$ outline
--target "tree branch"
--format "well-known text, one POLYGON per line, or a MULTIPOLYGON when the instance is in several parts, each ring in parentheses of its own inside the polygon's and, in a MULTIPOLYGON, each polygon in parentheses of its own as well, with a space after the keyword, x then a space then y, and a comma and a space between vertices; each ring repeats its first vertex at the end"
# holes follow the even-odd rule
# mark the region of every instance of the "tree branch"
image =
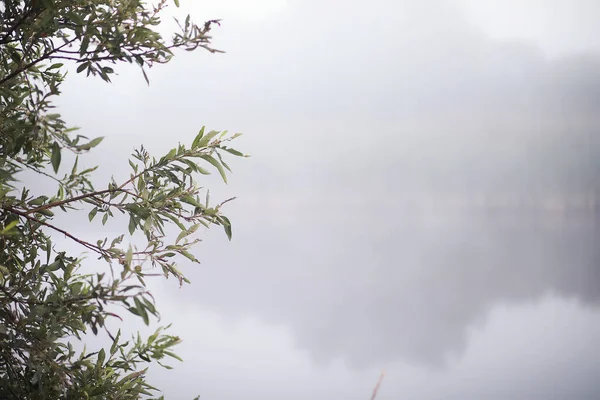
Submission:
POLYGON ((0 44, 6 44, 11 42, 13 40, 9 40, 10 37, 19 26, 28 18, 32 15, 34 11, 34 7, 31 7, 27 12, 23 13, 23 15, 17 20, 15 22, 6 32, 2 37, 0 40, 0 44))
POLYGON ((30 221, 35 222, 39 224, 47 227, 65 235, 65 236, 89 249, 103 256, 107 256, 107 251, 101 248, 86 241, 80 239, 71 234, 65 230, 31 216, 26 212, 21 211, 10 207, 4 207, 5 210, 25 218, 30 221))
POLYGON ((0 85, 2 85, 8 81, 9 81, 17 76, 21 73, 25 71, 39 63, 50 58, 53 54, 57 52, 61 49, 74 42, 77 38, 73 38, 62 45, 49 51, 45 53, 40 57, 21 67, 17 69, 8 75, 0 79, 0 85))
POLYGON ((119 189, 105 189, 105 190, 87 193, 67 199, 47 204, 24 212, 27 215, 37 213, 44 210, 57 207, 74 202, 101 195, 112 192, 119 191, 119 189))

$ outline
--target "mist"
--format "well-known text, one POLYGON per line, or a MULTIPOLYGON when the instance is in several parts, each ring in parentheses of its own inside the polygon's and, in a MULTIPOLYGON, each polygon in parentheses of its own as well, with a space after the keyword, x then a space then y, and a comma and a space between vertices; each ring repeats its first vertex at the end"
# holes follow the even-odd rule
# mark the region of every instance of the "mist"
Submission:
POLYGON ((147 88, 136 69, 123 69, 112 86, 70 75, 60 107, 68 120, 85 128, 87 136, 106 135, 104 145, 87 161, 119 160, 98 177, 122 174, 131 148, 142 143, 152 151, 165 153, 179 141, 190 142, 200 126, 246 133, 237 146, 253 158, 231 163, 234 173, 227 188, 211 177, 207 182, 213 197, 238 196, 226 209, 234 225, 234 240, 227 244, 221 232, 202 233, 201 267, 181 266, 193 283, 181 289, 175 284, 157 286, 162 312, 185 340, 186 361, 172 374, 155 373, 173 399, 192 396, 195 378, 212 398, 368 398, 381 367, 390 370, 378 398, 535 399, 561 398, 590 399, 600 396, 597 336, 600 322, 599 178, 600 45, 598 28, 589 16, 600 11, 594 2, 491 2, 488 8, 470 1, 324 1, 257 2, 256 11, 246 13, 233 2, 182 5, 198 19, 215 17, 210 12, 226 14, 214 42, 228 52, 224 55, 182 54, 169 65, 151 70, 151 85, 147 88), (80 102, 82 87, 96 95, 80 102))

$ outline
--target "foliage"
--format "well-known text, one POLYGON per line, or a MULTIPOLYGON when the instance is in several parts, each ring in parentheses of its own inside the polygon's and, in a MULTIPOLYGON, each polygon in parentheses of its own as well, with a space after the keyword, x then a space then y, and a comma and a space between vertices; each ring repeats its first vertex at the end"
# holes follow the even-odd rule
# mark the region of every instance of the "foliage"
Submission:
POLYGON ((101 143, 102 138, 89 139, 74 132, 53 109, 51 100, 60 93, 59 89, 66 76, 64 62, 76 62, 78 71, 109 81, 114 70, 110 65, 121 63, 137 63, 147 81, 146 69, 170 60, 175 48, 216 50, 211 47, 209 32, 217 20, 197 26, 188 17, 169 41, 165 40, 156 30, 167 3, 163 0, 153 7, 140 0, 27 0, 0 2, 0 387, 0 399, 137 399, 156 395, 156 390, 146 381, 145 374, 150 363, 156 361, 162 365, 166 357, 180 359, 171 349, 181 340, 160 328, 144 341, 139 334, 130 341, 121 338, 121 331, 110 333, 105 324, 109 318, 123 320, 121 309, 139 317, 148 325, 152 316, 159 316, 154 301, 146 286, 146 277, 154 275, 174 276, 181 284, 188 282, 177 267, 177 260, 184 258, 197 262, 190 249, 199 240, 191 238, 198 228, 220 225, 231 239, 231 223, 221 212, 222 203, 212 206, 196 179, 213 168, 226 180, 227 165, 221 157, 224 152, 237 156, 243 155, 227 145, 236 135, 202 129, 189 146, 180 145, 156 160, 142 147, 133 154, 130 177, 122 182, 107 182, 98 190, 92 183, 91 173, 97 168, 78 170, 79 158, 101 143), (77 236, 73 229, 76 225, 105 223, 114 218, 115 223, 124 222, 122 235, 91 243, 77 236), (95 255, 107 267, 104 273, 92 273, 81 255, 69 254, 52 241, 52 234, 59 234, 80 246, 81 250, 95 255), (74 343, 89 332, 97 335, 100 330, 107 333, 113 342, 112 347, 95 352, 75 350, 74 343), (18 180, 26 170, 56 183, 56 193, 39 193, 36 187, 28 187, 18 180), (58 213, 68 213, 74 219, 82 214, 78 210, 86 210, 88 218, 66 226, 58 221, 58 213), (75 160, 68 173, 59 176, 65 152, 75 154, 75 160), (144 246, 131 245, 137 231, 144 246), (170 233, 170 226, 181 232, 175 239, 170 233))

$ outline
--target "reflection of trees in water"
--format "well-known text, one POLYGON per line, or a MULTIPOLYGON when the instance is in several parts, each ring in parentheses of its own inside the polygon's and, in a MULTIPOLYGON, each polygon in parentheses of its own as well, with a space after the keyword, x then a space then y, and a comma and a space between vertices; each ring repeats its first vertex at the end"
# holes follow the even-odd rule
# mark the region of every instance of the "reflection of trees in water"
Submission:
POLYGON ((568 296, 575 296, 583 300, 596 302, 600 300, 600 220, 597 215, 593 218, 545 217, 526 211, 514 210, 511 214, 492 213, 433 220, 428 223, 415 219, 397 223, 393 231, 383 234, 379 250, 383 252, 390 248, 402 248, 401 255, 395 261, 398 268, 416 259, 419 268, 429 272, 432 277, 459 276, 461 281, 471 282, 488 291, 487 295, 515 299, 526 298, 549 291, 568 296))
POLYGON ((433 228, 437 227, 441 228, 446 225, 471 223, 493 226, 518 227, 536 226, 548 229, 584 226, 592 227, 598 224, 600 229, 600 196, 593 193, 577 193, 565 195, 537 195, 507 194, 464 193, 460 194, 438 194, 414 195, 408 194, 395 197, 391 205, 400 217, 397 222, 403 225, 403 221, 412 225, 433 228))

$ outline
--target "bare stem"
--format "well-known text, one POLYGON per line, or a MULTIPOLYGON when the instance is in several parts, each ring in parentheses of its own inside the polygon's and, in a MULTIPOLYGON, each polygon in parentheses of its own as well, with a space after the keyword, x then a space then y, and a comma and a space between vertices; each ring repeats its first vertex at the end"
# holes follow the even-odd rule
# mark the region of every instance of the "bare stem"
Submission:
POLYGON ((372 395, 371 400, 375 400, 377 393, 385 375, 385 371, 382 371, 382 372, 375 387, 372 395))

